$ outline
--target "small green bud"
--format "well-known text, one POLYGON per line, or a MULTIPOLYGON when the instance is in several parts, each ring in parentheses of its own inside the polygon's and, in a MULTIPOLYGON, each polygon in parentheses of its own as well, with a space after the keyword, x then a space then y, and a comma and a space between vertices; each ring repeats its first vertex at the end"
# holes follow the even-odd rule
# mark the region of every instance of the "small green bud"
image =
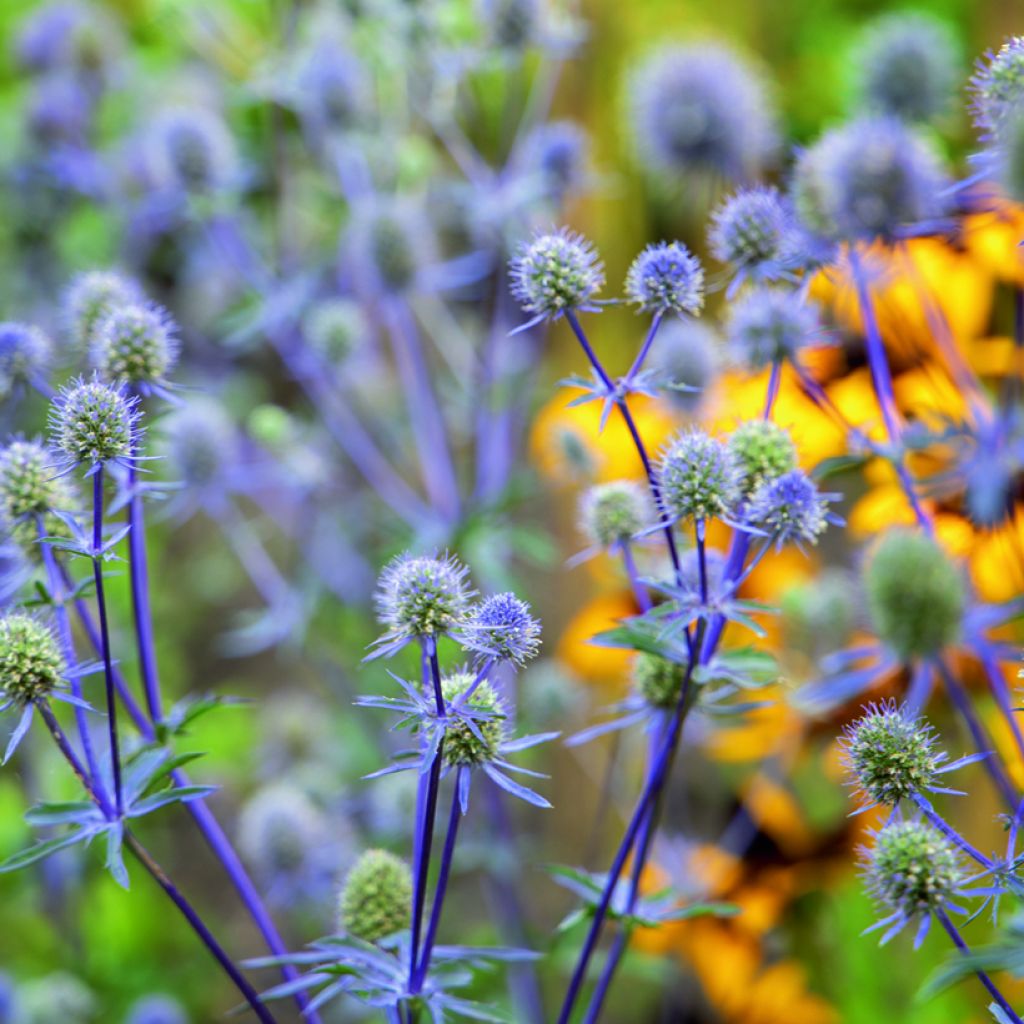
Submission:
POLYGON ((741 489, 744 497, 749 497, 764 480, 776 479, 797 466, 796 448, 787 430, 769 420, 759 419, 745 422, 738 426, 728 438, 728 446, 741 470, 741 489))
POLYGON ((645 489, 634 481, 620 480, 597 485, 585 492, 580 503, 580 527, 592 542, 604 548, 629 540, 650 523, 650 506, 645 489))
POLYGON ((648 704, 656 708, 667 709, 676 707, 682 688, 686 673, 685 666, 656 655, 641 653, 635 659, 632 672, 635 688, 648 704))
POLYGON ((23 706, 37 699, 44 698, 61 686, 66 668, 65 660, 52 631, 30 615, 14 611, 0 620, 0 691, 4 698, 23 706))
MULTIPOLYGON (((496 759, 505 731, 505 710, 499 697, 489 682, 485 680, 479 684, 466 705, 470 709, 489 713, 492 717, 473 719, 478 735, 463 721, 458 721, 447 728, 444 741, 444 757, 447 763, 453 767, 483 764, 496 759)), ((468 672, 460 672, 449 676, 442 681, 442 694, 446 703, 450 703, 466 692, 475 680, 475 674, 468 672)))
POLYGON ((963 869, 956 848, 935 828, 922 822, 906 820, 894 822, 878 832, 874 848, 866 853, 866 872, 869 888, 880 902, 909 916, 942 908, 963 880, 963 869))
POLYGON ((303 317, 303 332, 310 346, 321 355, 328 364, 336 366, 342 363, 355 351, 365 338, 368 330, 364 314, 357 302, 342 298, 335 298, 321 301, 313 305, 303 317))
POLYGON ((345 932, 369 942, 376 942, 408 927, 411 919, 412 891, 412 878, 408 864, 386 850, 372 849, 363 853, 350 871, 344 883, 340 899, 340 923, 345 932))

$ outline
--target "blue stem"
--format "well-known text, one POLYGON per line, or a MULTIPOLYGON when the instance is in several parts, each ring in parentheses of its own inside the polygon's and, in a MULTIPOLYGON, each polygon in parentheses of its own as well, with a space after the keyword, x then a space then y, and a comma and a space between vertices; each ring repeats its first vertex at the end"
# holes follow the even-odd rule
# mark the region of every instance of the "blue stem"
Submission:
POLYGON ((993 862, 979 851, 945 821, 934 809, 930 802, 922 794, 915 794, 912 799, 929 821, 935 827, 985 869, 990 871, 994 866, 993 862))
POLYGON ((647 612, 653 606, 647 589, 641 581, 637 570, 630 543, 624 540, 619 545, 625 569, 635 598, 642 612, 647 612))
POLYGON ((129 568, 137 648, 139 657, 140 671, 150 719, 155 724, 162 722, 163 716, 149 596, 148 573, 143 502, 138 489, 138 471, 133 464, 129 469, 128 484, 130 495, 127 512, 128 526, 129 568))

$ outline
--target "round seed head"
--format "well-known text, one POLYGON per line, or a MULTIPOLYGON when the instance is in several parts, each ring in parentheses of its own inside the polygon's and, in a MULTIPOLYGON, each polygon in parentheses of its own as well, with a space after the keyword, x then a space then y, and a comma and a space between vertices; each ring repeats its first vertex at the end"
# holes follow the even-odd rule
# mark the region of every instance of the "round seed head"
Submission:
POLYGON ((297 107, 316 129, 329 133, 346 131, 357 126, 366 108, 366 92, 363 71, 354 55, 331 42, 326 42, 313 47, 306 56, 299 71, 295 101, 297 107))
POLYGON ((671 709, 677 706, 686 674, 684 666, 659 656, 645 653, 641 653, 635 658, 632 671, 633 681, 636 690, 651 707, 662 709, 671 709))
POLYGON ((235 425, 222 405, 208 397, 196 397, 177 409, 164 421, 163 448, 167 458, 172 477, 190 488, 202 490, 218 482, 237 457, 238 437, 235 425))
POLYGON ((467 586, 468 570, 452 557, 426 557, 403 554, 394 559, 381 573, 376 598, 379 619, 394 636, 408 638, 431 636, 450 632, 465 622, 471 593, 467 586))
POLYGON ((962 864, 956 849, 937 829, 923 822, 908 820, 893 822, 876 833, 874 848, 864 852, 865 872, 869 890, 884 905, 908 916, 940 909, 954 893, 964 878, 962 864))
POLYGON ((675 518, 687 520, 706 520, 723 517, 729 513, 740 497, 740 469, 732 453, 724 443, 699 430, 693 430, 679 435, 668 445, 660 460, 660 477, 662 493, 667 510, 675 518))
POLYGON ((990 136, 998 139, 1008 121, 1016 117, 1024 107, 1024 36, 1017 36, 1007 40, 997 52, 979 65, 971 81, 971 88, 974 98, 973 106, 976 124, 990 136))
POLYGON ((15 611, 0 619, 0 692, 5 700, 11 700, 21 707, 37 699, 43 699, 61 686, 66 668, 66 663, 53 632, 35 617, 15 611))
POLYGON ((811 656, 837 650, 847 644, 853 631, 856 619, 853 582, 844 571, 827 570, 810 581, 799 583, 787 589, 781 599, 782 625, 787 647, 811 656))
POLYGON ((176 326, 164 310, 152 305, 130 304, 116 307, 100 320, 96 328, 91 348, 92 365, 104 379, 135 384, 154 384, 163 381, 176 362, 178 354, 178 343, 174 333, 176 326))
POLYGON ((580 528, 592 543, 604 548, 629 540, 648 525, 651 519, 651 510, 647 492, 643 486, 633 481, 619 480, 596 485, 588 489, 582 496, 580 504, 580 528))
POLYGON ((524 49, 532 44, 540 28, 540 7, 539 0, 484 0, 480 3, 482 19, 491 46, 500 49, 516 51, 524 49))
POLYGON ((346 933, 369 942, 376 942, 408 927, 411 919, 412 891, 412 878, 408 865, 389 851, 372 848, 362 854, 347 876, 340 896, 340 924, 346 933))
POLYGON ((929 726, 892 702, 870 705, 863 716, 849 726, 841 740, 847 769, 860 789, 873 804, 894 806, 907 797, 923 793, 930 786, 939 763, 934 747, 935 735, 929 726))
POLYGON ((764 481, 774 479, 796 468, 797 464, 796 448, 788 431, 771 420, 760 419, 743 422, 728 436, 728 446, 740 467, 742 474, 741 490, 744 497, 749 497, 764 481))
POLYGON ((39 533, 36 518, 42 516, 44 529, 48 536, 65 536, 69 533, 66 524, 53 511, 69 511, 75 504, 75 495, 66 477, 55 476, 54 455, 39 442, 16 439, 0 450, 0 527, 11 536, 21 549, 35 559, 40 558, 39 533))
POLYGON ((109 385, 94 378, 88 381, 78 380, 72 382, 60 392, 51 407, 50 418, 53 444, 75 464, 93 464, 131 457, 138 434, 137 400, 126 395, 120 386, 109 385))
POLYGON ((227 187, 237 174, 237 157, 234 141, 223 119, 207 107, 195 107, 167 109, 154 119, 146 139, 146 149, 149 170, 154 182, 159 188, 179 190, 189 194, 208 194, 227 187))
POLYGON ((536 656, 539 650, 541 627, 540 623, 531 613, 530 605, 509 591, 488 597, 474 608, 460 638, 467 649, 483 654, 501 661, 507 661, 521 665, 536 656))
POLYGON ((322 356, 326 362, 333 366, 343 363, 362 343, 368 330, 365 316, 359 304, 352 300, 343 298, 324 299, 311 306, 303 318, 303 332, 310 346, 322 356))
POLYGON ((111 271, 89 271, 76 277, 66 291, 64 301, 66 319, 75 347, 85 351, 91 350, 98 325, 116 308, 126 305, 136 305, 144 302, 142 291, 135 281, 111 271))
POLYGON ((576 122, 564 120, 540 125, 531 132, 524 144, 523 170, 526 174, 538 176, 543 184, 545 193, 558 200, 581 185, 586 177, 589 153, 589 140, 585 131, 576 122))
POLYGON ((788 222, 788 214, 780 193, 774 187, 754 187, 741 190, 725 200, 713 213, 709 237, 711 251, 717 259, 737 269, 761 267, 779 263, 788 222))
POLYGON ((415 282, 422 261, 420 245, 411 228, 411 222, 397 210, 381 207, 373 212, 361 226, 365 243, 365 256, 377 281, 385 291, 397 293, 408 290, 415 282))
POLYGON ((307 863, 317 848, 324 840, 325 827, 321 813, 302 790, 286 783, 277 783, 258 790, 243 806, 239 815, 238 835, 239 849, 264 880, 295 873, 307 863))
POLYGON ((44 376, 52 355, 52 344, 48 336, 40 329, 31 325, 12 322, 0 323, 0 400, 9 399, 16 389, 39 379, 44 376))
POLYGON ((758 286, 747 291, 733 304, 727 327, 727 339, 735 357, 741 364, 754 370, 760 370, 771 364, 793 358, 805 347, 822 343, 822 329, 816 307, 803 299, 794 291, 778 287, 758 286))
POLYGON ((510 264, 511 290, 525 312, 547 319, 556 319, 567 311, 586 306, 604 283, 603 267, 590 243, 578 234, 563 228, 554 233, 537 235, 530 242, 522 244, 510 264))
POLYGON ((828 525, 828 507, 826 498, 821 495, 812 481, 800 469, 793 469, 777 477, 764 480, 752 493, 745 510, 746 522, 768 534, 779 544, 791 542, 815 544, 828 525))
POLYGON ((966 599, 964 578, 946 553, 931 537, 902 528, 892 528, 882 537, 867 561, 863 581, 871 624, 881 641, 904 662, 934 655, 958 639, 966 599))
MULTIPOLYGON (((453 767, 480 765, 494 760, 499 754, 499 747, 505 735, 506 710, 497 693, 488 681, 484 680, 475 690, 465 706, 470 709, 487 713, 489 717, 473 719, 475 730, 465 721, 460 719, 446 729, 443 750, 445 761, 453 767)), ((472 672, 460 672, 449 676, 442 681, 442 694, 447 705, 455 700, 468 690, 476 678, 472 672)))
POLYGON ((628 301, 638 306, 641 311, 663 314, 673 312, 682 315, 699 313, 704 304, 704 272, 700 262, 681 242, 651 244, 639 254, 629 268, 625 285, 628 301))
POLYGON ((674 405, 686 412, 692 412, 699 404, 702 396, 715 380, 719 370, 719 352, 721 341, 715 329, 703 322, 691 319, 673 318, 661 326, 650 357, 650 367, 661 380, 661 388, 674 405))

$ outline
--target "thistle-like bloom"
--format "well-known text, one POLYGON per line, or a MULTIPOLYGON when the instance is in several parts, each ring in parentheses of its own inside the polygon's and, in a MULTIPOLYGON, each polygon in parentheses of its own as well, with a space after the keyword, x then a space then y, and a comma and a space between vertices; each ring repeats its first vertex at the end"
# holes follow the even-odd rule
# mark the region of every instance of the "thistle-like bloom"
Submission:
POLYGON ((53 445, 73 464, 94 465, 109 462, 126 462, 132 458, 139 435, 137 398, 127 395, 121 386, 106 384, 95 378, 87 381, 78 378, 61 390, 51 407, 50 420, 53 445))
POLYGON ((854 581, 843 570, 826 570, 810 580, 800 582, 786 589, 780 600, 781 621, 787 649, 794 649, 811 659, 840 649, 850 641, 857 618, 854 581))
POLYGON ((702 309, 704 301, 704 272, 699 259, 680 242, 651 244, 637 256, 629 268, 625 284, 626 295, 629 302, 638 306, 640 311, 662 314, 695 315, 702 309))
POLYGON ((953 35, 946 23, 927 14, 901 12, 881 17, 868 28, 855 52, 855 78, 857 91, 865 107, 873 114, 891 115, 910 122, 927 122, 947 109, 958 82, 959 71, 957 49, 953 35))
POLYGON ((65 318, 74 347, 86 351, 91 350, 98 325, 115 309, 121 306, 144 303, 144 297, 138 283, 112 271, 90 271, 81 274, 73 279, 64 296, 64 310, 65 318))
POLYGON ((177 999, 165 994, 154 994, 143 997, 132 1004, 127 1013, 125 1024, 189 1024, 189 1017, 185 1009, 177 999))
POLYGON ((587 174, 589 158, 589 139, 583 128, 575 122, 566 120, 547 123, 537 126, 525 140, 521 162, 523 173, 539 178, 542 193, 557 202, 576 189, 584 182, 587 174))
POLYGON ((339 915, 341 928, 348 934, 368 942, 378 942, 408 927, 411 920, 413 889, 411 871, 405 862, 390 852, 379 849, 370 849, 362 854, 345 879, 339 901, 339 915))
POLYGON ((154 305, 131 304, 118 306, 105 315, 96 326, 90 351, 92 366, 105 380, 123 382, 147 389, 160 386, 177 361, 179 347, 175 332, 177 327, 166 311, 154 305))
POLYGON ((531 241, 521 245, 509 266, 512 293, 526 312, 534 315, 530 323, 558 319, 568 310, 592 310, 591 300, 604 283, 603 267, 591 244, 580 235, 563 227, 556 232, 536 235, 531 241))
POLYGON ((468 570, 452 556, 426 557, 403 554, 391 561, 380 574, 376 600, 379 621, 388 628, 386 633, 374 643, 377 649, 372 656, 388 656, 413 640, 431 638, 450 633, 465 623, 473 593, 467 586, 468 570))
POLYGON ((861 118, 825 134, 817 143, 802 153, 796 165, 793 183, 793 199, 797 214, 808 231, 835 242, 894 237, 900 231, 940 217, 944 211, 943 191, 947 182, 934 152, 900 120, 892 117, 861 118))
POLYGON ((748 65, 728 49, 703 43, 698 45, 671 47, 655 54, 640 68, 632 83, 631 112, 640 157, 649 169, 659 175, 672 176, 697 174, 741 181, 755 176, 772 155, 776 144, 774 118, 767 106, 762 86, 748 65))
POLYGON ((34 557, 39 556, 37 517, 42 517, 47 535, 64 535, 68 528, 54 512, 70 511, 75 502, 75 496, 65 477, 54 475, 54 455, 39 442, 16 439, 0 450, 0 528, 11 536, 22 550, 34 557))
POLYGON ((737 283, 749 279, 769 281, 785 275, 784 244, 791 219, 789 211, 780 193, 773 187, 760 186, 741 190, 725 200, 713 213, 709 233, 709 245, 714 256, 720 261, 729 265, 737 274, 737 283))
POLYGON ((716 330, 705 322, 691 319, 672 318, 662 325, 649 359, 650 372, 653 378, 673 404, 686 412, 692 412, 700 402, 701 396, 713 383, 719 371, 721 340, 716 330))
POLYGON ((651 518, 650 503, 646 489, 635 481, 619 480, 596 485, 585 491, 580 500, 579 517, 580 528, 593 544, 601 548, 610 548, 628 541, 650 524, 651 518))
POLYGON ((506 733, 507 709, 488 680, 477 682, 473 672, 458 672, 445 678, 442 683, 442 691, 445 702, 450 705, 472 689, 471 695, 459 703, 470 708, 474 714, 474 718, 457 718, 445 731, 444 756, 446 764, 453 768, 488 764, 499 757, 499 750, 506 733))
POLYGON ((796 468, 797 462, 796 448, 788 431, 771 420, 760 419, 743 422, 729 435, 727 443, 742 471, 741 491, 744 497, 748 497, 767 480, 772 480, 796 468))
POLYGON ((632 672, 633 684, 638 694, 651 706, 660 709, 672 709, 677 706, 686 674, 686 666, 657 655, 641 653, 634 660, 632 672))
POLYGON ((188 489, 208 493, 224 480, 238 456, 239 439, 235 425, 222 405, 207 397, 197 397, 175 410, 167 420, 163 421, 167 426, 163 447, 174 478, 184 483, 188 489))
POLYGON ((865 567, 863 582, 871 624, 882 643, 904 663, 938 654, 960 636, 966 598, 964 578, 946 552, 931 538, 921 533, 898 527, 889 530, 881 539, 868 559, 865 567))
POLYGON ((362 307, 354 300, 343 298, 330 298, 318 302, 311 306, 302 319, 303 334, 308 344, 331 366, 337 366, 345 362, 364 341, 368 333, 368 327, 362 307))
POLYGON ((43 384, 52 353, 52 344, 48 336, 40 329, 31 325, 13 322, 0 323, 0 400, 8 399, 19 387, 43 384))
POLYGON ((816 306, 808 302, 796 291, 780 287, 758 286, 744 293, 732 306, 727 327, 727 341, 736 359, 744 366, 756 371, 777 362, 793 361, 804 348, 823 343, 823 331, 816 306))
POLYGON ((536 656, 540 646, 541 624, 531 613, 530 605, 509 591, 490 596, 479 603, 472 611, 465 626, 459 631, 459 640, 465 648, 499 661, 505 661, 520 665, 536 656))
POLYGON ((770 537, 778 548, 791 541, 799 546, 804 543, 815 544, 830 522, 836 521, 828 510, 829 495, 821 494, 807 475, 797 468, 775 478, 764 480, 752 493, 744 509, 744 522, 770 537))
POLYGON ((498 49, 514 51, 522 50, 532 44, 540 31, 541 10, 539 0, 480 0, 481 17, 490 45, 498 49))
POLYGON ((167 109, 154 118, 145 138, 145 153, 148 170, 157 188, 189 194, 205 194, 219 191, 229 186, 237 176, 237 155, 233 138, 223 119, 208 107, 193 106, 167 109))
POLYGON ((893 913, 874 927, 891 926, 881 939, 883 945, 913 919, 945 908, 965 880, 962 860, 954 844, 934 827, 921 821, 905 820, 892 822, 874 834, 874 848, 861 850, 866 884, 872 896, 893 913))
POLYGON ((998 143, 994 144, 989 157, 998 182, 1006 196, 1016 202, 1024 202, 1024 106, 1021 111, 1007 120, 1001 132, 998 143))
POLYGON ((1017 36, 1007 40, 996 54, 990 56, 987 62, 981 63, 971 81, 971 88, 974 98, 973 106, 976 124, 990 137, 998 139, 1007 123, 1024 108, 1024 36, 1017 36))
POLYGON ((706 520, 728 517, 740 496, 741 469, 726 444, 700 430, 693 430, 679 435, 670 443, 661 456, 659 470, 662 494, 667 511, 673 519, 692 520, 706 520))
POLYGON ((423 237, 409 212, 396 206, 382 204, 362 217, 354 228, 362 245, 361 258, 366 259, 374 281, 385 293, 402 293, 412 288, 422 267, 426 261, 423 245, 423 237))
POLYGON ((354 54, 328 40, 314 45, 302 60, 295 86, 294 105, 310 123, 310 128, 328 134, 348 131, 358 125, 366 108, 366 90, 363 70, 354 54))
POLYGON ((0 619, 0 700, 5 708, 12 706, 22 708, 37 700, 47 698, 62 686, 67 667, 54 633, 37 618, 20 612, 13 612, 0 619))

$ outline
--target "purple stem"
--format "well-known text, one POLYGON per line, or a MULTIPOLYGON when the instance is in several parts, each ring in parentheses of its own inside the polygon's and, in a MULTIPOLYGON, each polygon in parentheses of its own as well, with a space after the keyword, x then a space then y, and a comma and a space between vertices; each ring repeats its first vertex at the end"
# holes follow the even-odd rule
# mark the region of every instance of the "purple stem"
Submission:
POLYGON ((663 313, 658 312, 653 317, 646 337, 635 359, 626 376, 625 381, 628 384, 632 382, 636 375, 640 372, 663 320, 663 313))
POLYGON ((115 819, 116 815, 106 795, 98 785, 98 776, 91 774, 79 760, 48 703, 42 699, 34 702, 41 715, 56 744, 89 796, 98 806, 106 819, 110 821, 115 819))
POLYGON ((932 825, 940 831, 956 845, 987 870, 991 870, 995 866, 992 861, 979 851, 945 821, 934 809, 931 804, 923 795, 918 793, 913 795, 912 799, 932 825))
POLYGON ((163 715, 149 595, 144 511, 142 497, 138 489, 138 472, 134 464, 129 467, 128 484, 131 496, 127 507, 129 563, 130 580, 136 638, 142 682, 150 719, 156 724, 162 723, 163 715))
POLYGON ((1021 733, 1015 711, 1011 704, 1009 688, 996 660, 991 654, 982 653, 982 661, 989 679, 990 686, 996 701, 1011 731, 1020 757, 1024 760, 1024 738, 1021 733))
POLYGON ((642 612, 648 612, 652 606, 651 600, 647 589, 640 580, 629 540, 623 540, 619 545, 625 569, 635 597, 642 612))
POLYGON ((103 489, 104 471, 101 464, 96 467, 93 477, 93 571, 100 628, 100 646, 104 669, 108 723, 108 732, 114 789, 114 804, 118 817, 123 811, 122 781, 117 722, 117 709, 114 680, 114 674, 102 568, 103 489))
POLYGON ((768 421, 771 417, 773 408, 780 388, 782 364, 781 360, 776 359, 772 364, 770 374, 763 413, 763 419, 768 421))

